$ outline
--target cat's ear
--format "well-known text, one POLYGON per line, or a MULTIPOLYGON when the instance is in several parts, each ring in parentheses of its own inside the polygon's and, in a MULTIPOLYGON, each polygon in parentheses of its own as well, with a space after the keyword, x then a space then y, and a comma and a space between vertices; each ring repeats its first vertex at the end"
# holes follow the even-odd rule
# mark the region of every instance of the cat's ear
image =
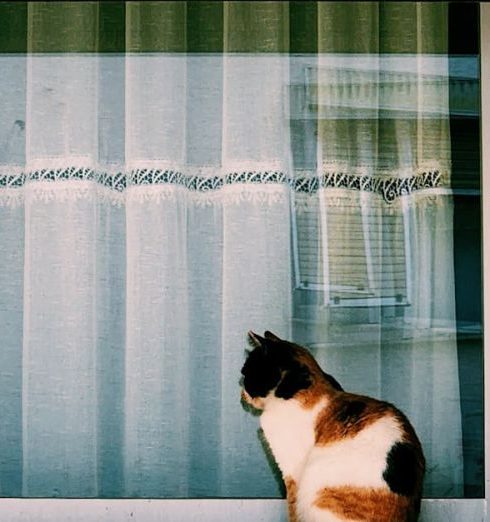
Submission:
POLYGON ((265 338, 262 337, 252 331, 248 331, 248 340, 250 345, 255 348, 264 346, 265 344, 265 338))
POLYGON ((265 331, 264 336, 265 338, 269 340, 279 342, 283 340, 271 332, 269 331, 265 331))

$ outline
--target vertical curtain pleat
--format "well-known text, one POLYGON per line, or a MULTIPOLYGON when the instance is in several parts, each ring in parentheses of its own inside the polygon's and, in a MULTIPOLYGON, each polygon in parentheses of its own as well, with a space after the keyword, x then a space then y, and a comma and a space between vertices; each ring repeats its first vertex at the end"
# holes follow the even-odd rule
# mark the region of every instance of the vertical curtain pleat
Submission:
POLYGON ((222 366, 223 352, 230 345, 224 344, 222 334, 223 316, 222 312, 224 304, 223 293, 224 278, 223 239, 224 219, 223 210, 220 204, 202 207, 190 204, 187 209, 187 249, 189 320, 188 324, 189 340, 189 372, 185 379, 189 392, 189 404, 185 415, 190 427, 188 445, 186 450, 189 461, 188 487, 189 495, 201 497, 218 496, 227 492, 222 479, 221 459, 223 454, 221 444, 223 424, 225 420, 222 416, 223 391, 222 386, 222 366))
POLYGON ((126 2, 126 52, 181 52, 186 50, 186 27, 187 7, 186 2, 175 1, 163 2, 154 1, 134 2, 126 2))
POLYGON ((56 2, 42 1, 40 2, 28 2, 27 37, 27 50, 31 53, 40 52, 44 53, 55 52, 92 52, 97 50, 98 35, 98 13, 99 7, 97 2, 74 2, 66 1, 56 2))
MULTIPOLYGON (((86 198, 73 197, 69 187, 55 186, 57 202, 42 201, 37 195, 43 184, 31 183, 25 187, 24 302, 22 400, 23 438, 23 496, 96 496, 99 492, 97 473, 98 460, 97 429, 98 420, 96 279, 97 209, 94 198, 89 196, 96 190, 93 186, 86 186, 86 198)), ((41 58, 33 53, 27 60, 26 141, 26 169, 38 170, 74 166, 93 166, 97 160, 97 61, 74 56, 66 61, 59 56, 41 58)), ((81 48, 88 51, 95 49, 97 33, 97 6, 93 4, 72 4, 67 2, 54 9, 49 3, 29 4, 28 17, 28 49, 33 52, 62 40, 68 50, 81 48), (67 28, 66 17, 73 20, 74 26, 67 28)))
POLYGON ((224 4, 224 52, 255 53, 269 52, 280 53, 289 51, 289 11, 287 2, 274 1, 257 3, 252 1, 235 2, 227 0, 224 4))
POLYGON ((455 299, 453 285, 447 283, 454 281, 453 254, 452 222, 453 218, 453 203, 444 199, 440 205, 420 205, 409 212, 409 221, 413 231, 410 235, 412 255, 412 272, 413 304, 407 315, 411 325, 424 334, 419 337, 413 336, 412 342, 408 339, 402 342, 408 357, 404 366, 410 369, 412 383, 409 397, 401 390, 394 394, 401 403, 412 402, 407 407, 424 443, 424 448, 429 462, 438 462, 438 466, 427 475, 425 488, 437 495, 443 495, 443 484, 451 484, 451 491, 460 496, 462 471, 461 447, 460 394, 458 376, 456 335, 454 328, 455 316, 455 299), (441 426, 445 426, 451 435, 438 440, 436 433, 441 433, 441 426), (444 401, 441 405, 440 391, 444 389, 444 401), (426 383, 424 387, 416 386, 420 382, 426 383))
POLYGON ((0 271, 0 312, 2 316, 2 329, 3 333, 2 350, 0 350, 0 391, 2 398, 2 411, 3 421, 0 426, 0 461, 2 465, 0 471, 0 490, 4 496, 20 497, 22 493, 22 418, 20 414, 22 410, 22 364, 23 322, 24 308, 23 304, 24 270, 24 209, 20 207, 13 209, 0 207, 0 243, 4 246, 0 250, 0 258, 1 266, 10 268, 0 271))
POLYGON ((289 319, 291 311, 290 284, 289 217, 288 202, 286 198, 281 202, 264 205, 245 202, 237 205, 225 205, 224 212, 222 335, 223 341, 221 367, 221 461, 222 465, 220 494, 227 496, 256 496, 277 494, 277 488, 257 437, 257 426, 250 422, 250 414, 237 407, 237 382, 243 362, 243 330, 269 328, 288 338, 290 332, 289 319), (244 285, 244 277, 249 283, 244 285))
MULTIPOLYGON (((187 451, 189 462, 188 484, 189 494, 199 496, 219 496, 222 481, 221 466, 222 396, 223 392, 221 384, 222 352, 226 347, 222 338, 224 214, 221 204, 205 205, 195 205, 190 197, 187 207, 187 223, 181 237, 187 244, 188 289, 189 309, 188 326, 189 338, 189 364, 188 383, 189 393, 188 418, 190 427, 187 451)), ((186 139, 186 169, 189 176, 193 175, 214 177, 221 175, 221 156, 223 109, 223 61, 220 55, 206 56, 190 56, 186 60, 186 94, 187 98, 186 139)), ((209 22, 222 11, 222 6, 209 6, 213 16, 203 19, 209 22)), ((195 17, 206 4, 193 4, 189 7, 195 17)), ((188 37, 199 38, 198 34, 188 32, 188 37)))
POLYGON ((23 427, 23 496, 92 496, 97 494, 96 467, 96 443, 97 407, 95 336, 95 213, 92 201, 86 203, 30 204, 27 197, 25 247, 22 403, 23 427), (59 227, 60 221, 65 222, 65 227, 59 227))
POLYGON ((126 496, 160 496, 163 490, 167 496, 186 496, 188 479, 189 400, 189 362, 187 255, 185 237, 186 214, 185 201, 178 198, 163 205, 149 205, 142 201, 127 201, 127 299, 125 373, 125 438, 124 443, 126 496))
MULTIPOLYGON (((188 495, 189 466, 189 392, 192 383, 189 378, 189 315, 187 235, 187 198, 178 187, 168 187, 159 200, 148 201, 141 192, 144 187, 129 185, 126 202, 127 303, 125 361, 125 429, 124 446, 125 468, 125 496, 161 496, 184 497, 188 495)), ((187 101, 186 97, 187 73, 185 56, 149 55, 143 58, 129 55, 126 60, 126 166, 135 169, 165 168, 179 173, 185 163, 187 101)), ((162 50, 174 51, 185 45, 185 3, 135 3, 127 6, 127 46, 133 50, 145 50, 145 37, 162 50), (141 25, 149 27, 149 32, 141 31, 141 25)))
MULTIPOLYGON (((0 393, 3 398, 2 403, 3 421, 0 427, 0 460, 3 464, 0 468, 0 490, 3 495, 17 497, 22 494, 22 358, 24 303, 24 206, 6 207, 0 206, 0 245, 0 262, 3 269, 0 276, 0 309, 3 338, 0 353, 0 393)), ((25 143, 26 57, 15 58, 3 55, 0 59, 0 67, 4 74, 0 85, 1 112, 4 123, 0 130, 0 174, 21 172, 25 161, 25 143)))
MULTIPOLYGON (((289 245, 290 217, 288 192, 284 186, 254 187, 238 186, 223 189, 223 274, 221 385, 221 470, 219 494, 226 496, 243 496, 276 495, 278 487, 264 454, 255 423, 250 423, 250 414, 237 406, 236 386, 243 360, 243 332, 253 329, 260 331, 269 328, 288 338, 290 331, 288 318, 291 314, 289 245)), ((228 54, 223 56, 223 112, 222 167, 224 172, 247 171, 259 174, 289 169, 289 137, 285 85, 289 73, 287 61, 280 59, 265 59, 261 56, 228 54)), ((287 5, 280 2, 263 3, 258 7, 251 2, 227 2, 224 6, 224 52, 281 52, 288 47, 288 28, 287 5)))
POLYGON ((97 490, 96 495, 107 498, 117 498, 125 495, 124 469, 125 455, 124 443, 126 374, 125 361, 127 301, 126 295, 127 275, 126 244, 126 217, 124 208, 111 205, 99 200, 96 204, 96 232, 95 245, 96 267, 95 310, 96 338, 96 402, 97 490))

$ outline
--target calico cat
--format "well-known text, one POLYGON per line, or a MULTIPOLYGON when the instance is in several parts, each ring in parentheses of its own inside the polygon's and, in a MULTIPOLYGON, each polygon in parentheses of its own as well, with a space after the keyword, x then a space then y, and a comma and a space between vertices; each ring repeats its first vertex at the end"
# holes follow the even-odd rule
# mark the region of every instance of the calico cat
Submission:
POLYGON ((260 425, 285 481, 290 522, 414 522, 418 519, 425 462, 421 445, 413 428, 403 413, 387 402, 346 392, 332 376, 325 374, 307 349, 279 338, 270 332, 265 332, 263 337, 249 331, 249 340, 254 349, 250 352, 242 369, 243 380, 242 399, 256 409, 261 410, 260 425))

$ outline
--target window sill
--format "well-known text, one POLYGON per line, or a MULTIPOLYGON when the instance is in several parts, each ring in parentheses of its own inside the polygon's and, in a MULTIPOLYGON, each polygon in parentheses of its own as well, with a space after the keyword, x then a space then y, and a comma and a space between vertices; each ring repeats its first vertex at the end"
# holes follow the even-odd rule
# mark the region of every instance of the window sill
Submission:
MULTIPOLYGON (((200 499, 178 500, 143 500, 125 499, 117 500, 95 499, 0 499, 0 510, 2 522, 101 522, 118 520, 118 522, 203 522, 207 521, 218 522, 228 522, 232 520, 239 522, 287 522, 286 501, 277 499, 200 499)), ((419 522, 459 522, 464 521, 485 522, 486 499, 425 499, 422 505, 422 515, 419 522)))

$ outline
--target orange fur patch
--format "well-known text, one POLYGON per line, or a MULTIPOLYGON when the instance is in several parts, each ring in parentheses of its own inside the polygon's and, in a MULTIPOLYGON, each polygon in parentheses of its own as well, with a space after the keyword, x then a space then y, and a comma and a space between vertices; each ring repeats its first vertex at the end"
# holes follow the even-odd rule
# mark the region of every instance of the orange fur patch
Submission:
POLYGON ((297 511, 296 513, 297 495, 297 486, 296 482, 289 476, 284 479, 287 494, 288 512, 289 517, 288 518, 289 522, 298 522, 297 511))
POLYGON ((317 496, 313 506, 328 510, 347 521, 366 522, 410 522, 415 520, 414 510, 409 498, 393 493, 388 490, 377 488, 333 487, 322 489, 317 496))

